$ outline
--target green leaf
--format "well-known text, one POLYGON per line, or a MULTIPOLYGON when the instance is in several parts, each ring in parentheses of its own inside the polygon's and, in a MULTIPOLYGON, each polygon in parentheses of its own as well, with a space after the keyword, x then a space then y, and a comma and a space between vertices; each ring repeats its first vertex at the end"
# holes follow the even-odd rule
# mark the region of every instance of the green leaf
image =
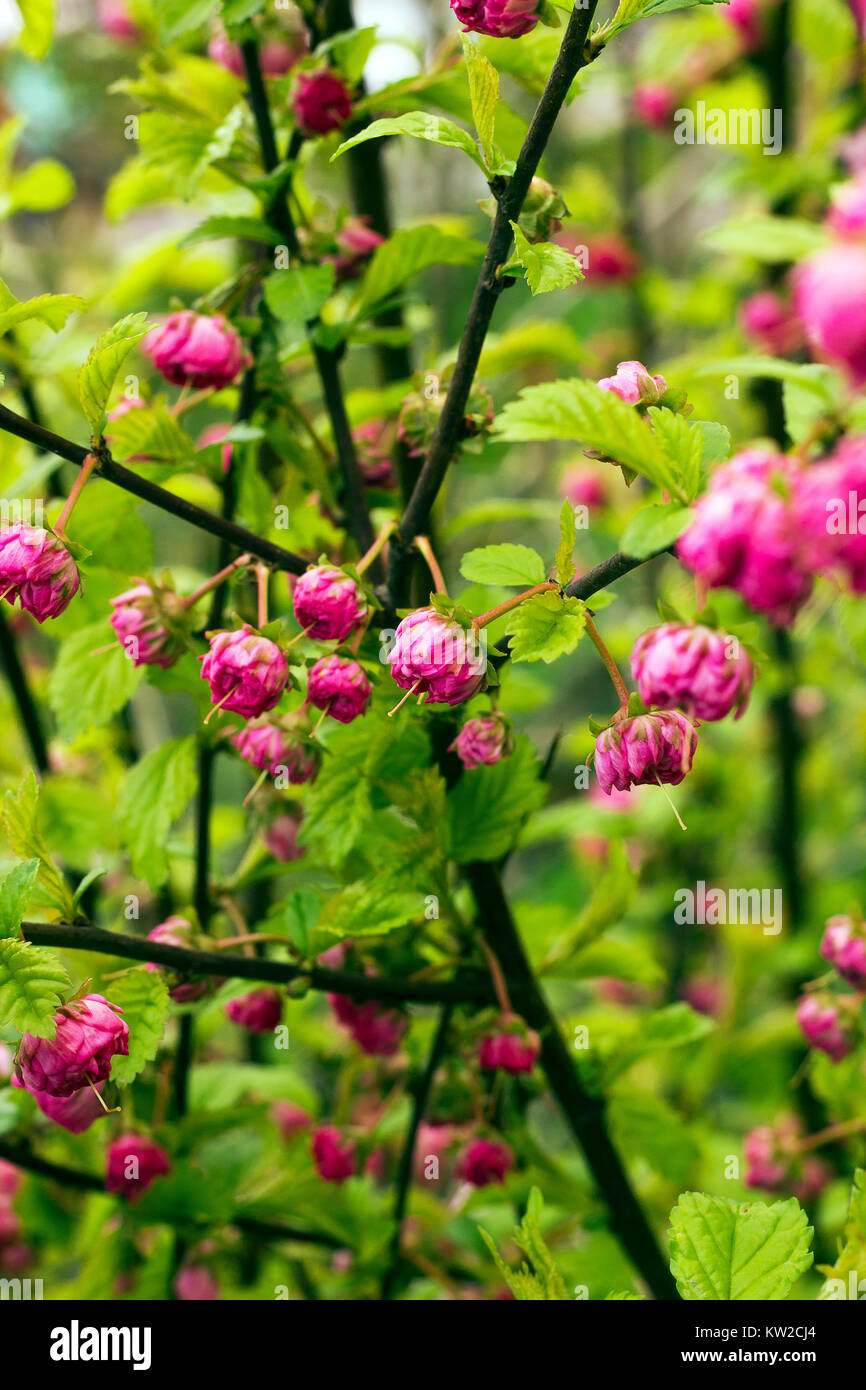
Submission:
POLYGON ((356 882, 329 897, 317 921, 317 928, 344 939, 357 936, 372 937, 386 934, 416 919, 423 917, 425 904, 421 894, 405 892, 382 892, 379 885, 362 882, 356 882))
POLYGON ((154 888, 164 883, 169 872, 165 843, 170 826, 184 811, 196 788, 196 745, 194 737, 171 740, 148 752, 127 774, 120 789, 117 812, 120 834, 130 853, 133 872, 147 881, 154 888))
POLYGON ((548 790, 539 778, 540 765, 530 742, 523 736, 518 736, 512 753, 495 764, 465 772, 448 792, 446 800, 446 836, 449 856, 459 863, 499 859, 511 849, 526 818, 544 802, 548 790))
POLYGON ((494 66, 481 52, 477 45, 464 36, 463 45, 474 121, 480 145, 488 168, 494 164, 494 142, 496 109, 499 98, 499 76, 494 66))
POLYGON ((157 1054, 170 1011, 170 1002, 167 988, 162 973, 141 968, 131 970, 111 981, 106 990, 111 1003, 122 1009, 123 1018, 129 1029, 129 1056, 116 1055, 112 1060, 111 1079, 121 1085, 129 1084, 157 1054))
POLYGON ((768 1205, 761 1202, 737 1203, 729 1199, 696 1192, 683 1193, 671 1215, 670 1237, 671 1269, 682 1299, 706 1301, 776 1301, 785 1299, 798 1279, 812 1265, 811 1243, 812 1231, 795 1197, 768 1205))
POLYGON ((17 300, 4 282, 0 279, 0 336, 22 322, 35 319, 56 332, 63 328, 69 316, 85 307, 85 301, 76 295, 56 295, 46 294, 24 301, 17 300))
POLYGON ((667 549, 689 526, 693 519, 693 512, 677 503, 654 504, 642 509, 632 517, 621 539, 620 546, 624 554, 642 560, 667 549))
POLYGON ((5 938, 17 936, 27 904, 32 896, 40 865, 39 858, 32 858, 15 865, 5 873, 0 881, 0 937, 5 938))
POLYGON ((855 1170, 847 1218, 843 1232, 844 1242, 834 1265, 819 1267, 827 1281, 819 1293, 819 1299, 835 1301, 848 1298, 851 1285, 851 1273, 855 1276, 854 1284, 859 1293, 861 1280, 866 1279, 866 1170, 859 1168, 855 1170), (839 1291, 838 1280, 843 1280, 844 1290, 839 1291))
POLYGON ((95 726, 102 726, 130 700, 144 676, 144 668, 134 666, 107 622, 101 621, 76 632, 61 643, 50 676, 48 692, 49 705, 56 716, 61 737, 69 740, 95 726))
POLYGON ((657 1010, 633 1032, 619 1042, 614 1053, 604 1061, 605 1078, 610 1082, 644 1057, 652 1053, 699 1042, 716 1027, 713 1020, 695 1011, 687 1003, 676 1003, 657 1010))
POLYGON ((569 1297, 564 1280, 541 1233, 541 1221, 543 1202, 540 1190, 534 1186, 530 1191, 526 1210, 522 1222, 512 1233, 512 1240, 528 1258, 516 1272, 506 1265, 489 1233, 479 1226, 479 1231, 507 1285, 518 1301, 568 1301, 569 1297))
POLYGON ((576 541, 576 528, 574 507, 570 501, 566 500, 563 504, 560 514, 560 544, 556 553, 556 575, 558 583, 563 586, 569 583, 573 577, 575 570, 573 557, 576 541))
POLYGON ((635 895, 637 882, 635 872, 631 867, 621 841, 615 839, 610 842, 608 862, 594 889, 590 898, 581 911, 574 926, 565 937, 552 944, 539 968, 539 973, 560 972, 564 966, 611 927, 621 922, 635 895))
POLYGON ((545 582, 546 572, 544 562, 534 549, 520 544, 502 543, 471 550, 464 555, 460 567, 461 576, 472 582, 489 585, 512 586, 531 586, 545 582))
POLYGON ((634 407, 589 381, 574 379, 542 384, 524 389, 516 400, 509 402, 494 423, 493 431, 499 438, 511 442, 555 440, 575 440, 679 495, 679 487, 668 456, 645 420, 634 407))
POLYGON ((56 0, 18 0, 18 6, 24 22, 24 26, 16 41, 16 45, 34 60, 40 60, 46 56, 52 44, 56 21, 56 0))
POLYGON ((738 255, 770 264, 780 264, 797 261, 828 244, 829 233, 816 224, 802 219, 764 215, 751 215, 735 218, 704 233, 703 242, 712 250, 723 254, 738 255))
POLYGON ((219 0, 153 0, 153 5, 159 23, 161 36, 166 43, 172 42, 182 35, 204 24, 219 9, 219 0))
POLYGON ((435 265, 457 265, 472 264, 483 256, 484 248, 478 241, 448 234, 434 226, 422 226, 398 229, 375 253, 351 305, 352 316, 357 319, 368 313, 371 308, 390 296, 411 277, 435 265))
POLYGON ((29 1032, 39 1037, 53 1037, 56 1028, 52 1016, 62 1003, 70 987, 69 975, 54 952, 21 941, 6 939, 0 941, 0 1018, 21 1032, 29 1032))
POLYGON ((650 407, 647 413, 652 425, 654 434, 670 460, 672 473, 677 481, 683 501, 693 501, 697 496, 700 484, 703 437, 700 432, 692 428, 683 416, 661 407, 650 407))
POLYGON ((74 197, 76 189, 75 181, 69 170, 56 159, 43 159, 36 161, 25 169, 12 174, 6 191, 8 200, 7 213, 11 214, 18 211, 37 212, 49 212, 65 206, 74 197))
POLYGON ((613 17, 600 31, 605 42, 640 19, 660 15, 698 6, 719 3, 726 3, 726 0, 620 0, 619 6, 613 17))
POLYGON ((379 119, 340 146, 332 158, 331 163, 349 150, 368 140, 402 134, 444 146, 463 150, 483 172, 487 173, 485 164, 472 137, 463 129, 444 117, 421 111, 411 111, 399 116, 379 119))
POLYGON ((704 470, 717 463, 726 461, 731 455, 731 438, 730 431, 721 423, 706 421, 688 421, 690 427, 700 432, 702 437, 701 466, 704 470))
POLYGON ((515 241, 515 256, 506 269, 510 272, 515 260, 523 267, 527 282, 533 295, 543 294, 567 287, 585 277, 574 255, 565 248, 550 242, 531 243, 516 221, 511 223, 515 241))
POLYGON ((283 322, 302 328, 317 317, 333 291, 335 280, 334 265, 325 264, 275 271, 264 282, 264 292, 267 305, 276 318, 283 322))
POLYGON ((647 1091, 620 1085, 609 1098, 608 1116, 614 1142, 627 1159, 643 1160, 657 1173, 678 1185, 688 1181, 692 1169, 699 1157, 699 1146, 678 1113, 663 1099, 647 1091))
POLYGON ((513 662, 543 660, 547 664, 575 649, 585 630, 586 607, 583 602, 574 598, 564 598, 552 590, 537 594, 526 600, 511 614, 506 631, 510 641, 510 652, 513 662))
POLYGON ((281 243, 281 234, 263 219, 246 216, 215 215, 209 217, 183 236, 178 243, 178 249, 186 249, 208 241, 224 239, 234 239, 259 242, 273 247, 281 243))
POLYGON ((195 453, 193 442, 162 401, 155 404, 133 408, 106 426, 112 457, 120 461, 136 458, 143 458, 156 463, 178 464, 190 461, 195 453))
POLYGON ((133 347, 142 340, 151 329, 146 312, 126 315, 97 340, 78 376, 78 395, 85 415, 95 436, 101 435, 106 405, 120 367, 133 347))
POLYGON ((24 860, 34 859, 39 860, 38 881, 49 897, 60 909, 67 921, 74 916, 72 893, 61 872, 54 863, 47 845, 37 823, 39 787, 34 774, 31 770, 23 778, 17 792, 7 791, 3 806, 3 825, 12 853, 24 860))

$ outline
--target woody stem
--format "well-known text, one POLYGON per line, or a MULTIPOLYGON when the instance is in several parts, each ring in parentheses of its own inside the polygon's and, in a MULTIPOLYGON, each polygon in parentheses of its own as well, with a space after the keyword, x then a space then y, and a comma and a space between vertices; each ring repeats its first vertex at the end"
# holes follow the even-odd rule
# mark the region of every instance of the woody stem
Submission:
POLYGON ((235 571, 249 564, 253 557, 247 553, 238 557, 212 577, 192 593, 181 600, 181 607, 186 608, 191 607, 202 597, 215 588, 226 579, 235 571))
POLYGON ((630 696, 628 689, 611 655, 599 633, 591 617, 587 613, 586 618, 586 630, 596 648, 611 679, 620 703, 620 710, 628 710, 630 696))
POLYGON ((479 629, 487 625, 495 619, 517 607, 526 599, 536 594, 549 591, 558 591, 560 586, 552 581, 548 581, 532 587, 493 609, 474 618, 472 624, 474 628, 479 629))

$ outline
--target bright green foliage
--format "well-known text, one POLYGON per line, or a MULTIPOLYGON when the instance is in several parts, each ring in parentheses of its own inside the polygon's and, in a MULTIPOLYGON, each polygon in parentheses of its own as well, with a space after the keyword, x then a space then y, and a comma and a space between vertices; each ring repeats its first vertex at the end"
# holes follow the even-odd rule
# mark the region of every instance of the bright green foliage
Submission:
POLYGON ((811 1245, 812 1233, 807 1218, 794 1197, 768 1205, 762 1202, 741 1203, 703 1193, 685 1192, 670 1216, 671 1266, 681 1297, 688 1300, 783 1300, 812 1262, 811 1245))

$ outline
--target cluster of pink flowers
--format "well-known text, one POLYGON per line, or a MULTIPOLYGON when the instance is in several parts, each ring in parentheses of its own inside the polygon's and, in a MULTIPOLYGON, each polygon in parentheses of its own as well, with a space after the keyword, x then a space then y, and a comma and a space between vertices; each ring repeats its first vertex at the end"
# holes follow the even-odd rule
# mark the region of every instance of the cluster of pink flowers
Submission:
POLYGON ((697 735, 694 725, 678 710, 666 709, 617 721, 599 734, 595 744, 594 764, 599 785, 608 794, 613 790, 624 792, 637 785, 662 783, 679 784, 690 770, 697 743, 697 735))
POLYGON ((15 1066, 16 1075, 25 1088, 34 1093, 41 1092, 54 1097, 68 1098, 84 1088, 109 1079, 112 1056, 128 1054, 129 1028, 119 1015, 122 1011, 100 995, 93 994, 69 1001, 54 1017, 55 1034, 52 1039, 36 1037, 29 1033, 24 1034, 19 1045, 15 1066))
MULTIPOLYGON (((301 16, 297 14, 293 21, 281 25, 279 33, 266 33, 259 44, 259 60, 262 73, 264 77, 280 77, 286 74, 307 55, 309 48, 308 32, 301 16)), ((241 79, 246 75, 240 44, 231 41, 223 30, 212 35, 207 47, 208 57, 241 79)))
POLYGON ((758 1126, 747 1135, 744 1146, 744 1154, 748 1165, 744 1180, 747 1186, 772 1192, 789 1191, 802 1202, 813 1200, 832 1178, 832 1171, 823 1160, 801 1152, 802 1135, 799 1123, 793 1116, 782 1116, 771 1126, 758 1126))
POLYGON ((22 610, 30 613, 40 624, 47 619, 59 616, 68 606, 80 587, 80 575, 71 554, 61 539, 46 529, 18 523, 0 530, 0 597, 13 605, 17 598, 22 610))
POLYGON ((478 635, 467 630, 456 621, 431 608, 423 608, 412 613, 399 624, 388 660, 394 680, 402 688, 426 697, 425 703, 444 703, 452 706, 467 700, 481 689, 485 679, 487 667, 486 655, 478 635))
POLYGON ((856 1033, 849 1003, 855 1000, 855 996, 839 996, 824 992, 806 994, 799 1002, 796 1013, 798 1025, 811 1048, 824 1052, 836 1064, 853 1051, 856 1043, 856 1033))
POLYGON ((372 999, 360 1004, 343 994, 328 994, 328 1001, 340 1025, 347 1030, 362 1052, 370 1056, 392 1056, 397 1052, 408 1025, 406 1015, 372 999))
POLYGON ((232 383, 248 362, 240 339, 234 328, 220 315, 200 315, 188 309, 171 314, 147 335, 142 346, 162 376, 173 385, 220 389, 232 383))
POLYGON ((827 920, 820 948, 822 957, 831 964, 843 982, 852 988, 853 993, 822 990, 805 994, 797 1006, 797 1021, 810 1046, 827 1054, 835 1064, 853 1051, 862 1035, 860 1019, 866 988, 866 923, 846 915, 840 915, 827 920))
POLYGON ((159 1143, 145 1135, 129 1133, 119 1137, 110 1144, 107 1152, 106 1187, 109 1192, 123 1196, 132 1201, 137 1200, 157 1178, 168 1174, 172 1168, 168 1155, 159 1143))
POLYGON ((701 625, 668 623, 641 634, 632 651, 631 668, 645 706, 680 707, 691 720, 714 721, 722 719, 733 710, 738 719, 746 707, 754 678, 752 662, 738 640, 701 625))

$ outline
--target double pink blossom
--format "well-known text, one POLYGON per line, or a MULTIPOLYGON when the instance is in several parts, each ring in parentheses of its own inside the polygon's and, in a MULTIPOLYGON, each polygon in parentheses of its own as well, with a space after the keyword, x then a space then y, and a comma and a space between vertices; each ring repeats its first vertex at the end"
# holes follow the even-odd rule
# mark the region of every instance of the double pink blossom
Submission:
POLYGON ((305 571, 298 579, 293 589, 292 598, 295 616, 306 635, 314 640, 342 642, 366 623, 369 609, 366 598, 353 578, 341 570, 329 565, 317 565, 305 571))
POLYGON ((243 624, 239 629, 218 631, 209 635, 211 644, 208 653, 202 657, 201 677, 209 683, 214 706, 252 718, 262 715, 276 705, 289 684, 289 668, 285 657, 276 643, 254 631, 249 625, 243 624))
POLYGON ((594 763, 599 785, 607 794, 613 789, 626 792, 632 786, 657 783, 679 784, 690 770, 697 743, 697 733, 692 722, 677 710, 667 709, 622 720, 602 731, 596 741, 594 763))
POLYGON ((149 584, 142 580, 129 589, 111 599, 112 611, 110 622, 121 645, 134 666, 155 665, 166 670, 175 664, 186 648, 186 632, 183 620, 184 608, 182 601, 172 590, 149 584))
POLYGON ((342 79, 327 67, 299 74, 292 93, 292 105, 298 126, 306 135, 324 135, 340 128, 347 122, 352 110, 352 96, 342 79))
POLYGON ((53 1016, 56 1027, 54 1039, 38 1038, 27 1032, 22 1036, 15 1063, 16 1074, 27 1090, 44 1092, 56 1097, 68 1097, 85 1087, 109 1079, 112 1056, 128 1054, 129 1028, 119 1016, 123 1011, 100 995, 92 994, 68 1002, 53 1016))
POLYGON ((813 993, 806 995, 801 999, 796 1012, 797 1022, 810 1046, 827 1054, 834 1063, 840 1061, 854 1049, 854 1038, 852 1030, 833 996, 813 993))
POLYGON ((340 1025, 348 1031, 363 1053, 372 1056, 393 1056, 397 1051, 408 1024, 406 1016, 398 1011, 374 1000, 358 1003, 343 994, 328 994, 328 1001, 340 1025))
POLYGON ((224 1006, 227 1017, 233 1022, 253 1034, 262 1034, 271 1033, 280 1023, 282 1016, 282 996, 278 990, 270 988, 261 988, 229 1001, 224 1006))
POLYGON ((372 685, 363 669, 357 661, 333 655, 321 659, 311 668, 308 675, 307 698, 314 707, 327 711, 329 716, 341 723, 350 723, 366 713, 372 693, 372 685))
POLYGON ((275 777, 284 772, 290 785, 300 785, 315 780, 320 764, 320 754, 314 745, 301 740, 297 733, 269 720, 262 720, 249 724, 232 736, 231 741, 245 760, 260 770, 266 770, 275 777))
POLYGON ((405 690, 421 692, 426 698, 426 703, 444 703, 452 706, 467 700, 481 688, 485 680, 487 667, 486 654, 478 635, 463 628, 460 624, 431 608, 423 608, 412 613, 402 620, 396 631, 393 647, 387 658, 394 681, 405 690))
POLYGON ((477 1137, 469 1142, 460 1155, 456 1167, 458 1177, 476 1187, 481 1187, 493 1184, 503 1184, 507 1173, 514 1165, 513 1156, 509 1147, 504 1143, 477 1137))
POLYGON ((866 241, 841 240, 811 255, 797 267, 793 274, 795 309, 805 328, 807 337, 817 355, 845 368, 854 387, 866 385, 866 241))
POLYGON ((539 0, 450 0, 452 10, 466 32, 474 32, 488 36, 504 38, 518 38, 532 31, 539 21, 539 0))
POLYGON ((497 763, 508 753, 510 745, 510 728, 508 720, 499 713, 473 717, 467 721, 448 750, 455 751, 466 770, 497 763))
POLYGON ((163 377, 174 385, 221 389, 234 381, 248 361, 239 336, 221 315, 202 315, 190 310, 182 310, 171 314, 143 340, 143 348, 163 377))
POLYGON ((337 1127, 326 1125, 315 1128, 311 1140, 311 1152, 318 1174, 323 1180, 342 1184, 356 1172, 356 1149, 354 1141, 347 1139, 337 1127))
POLYGON ((94 1121, 105 1115, 106 1111, 99 1098, 106 1084, 102 1080, 93 1088, 86 1086, 69 1097, 60 1097, 26 1087, 14 1072, 11 1078, 12 1086, 28 1090, 43 1114, 69 1132, 76 1134, 86 1131, 94 1121))
POLYGON ((107 1151, 106 1187, 109 1192, 126 1197, 130 1200, 137 1200, 156 1179, 169 1173, 171 1165, 168 1155, 162 1146, 147 1136, 129 1133, 113 1141, 107 1151))
MULTIPOLYGON (((186 919, 177 915, 172 915, 152 929, 148 934, 147 940, 160 944, 188 950, 211 948, 208 939, 186 919)), ((152 972, 160 972, 168 976, 170 997, 178 1004, 187 1004, 202 998, 211 991, 212 983, 208 977, 184 980, 177 967, 166 967, 160 964, 148 963, 146 969, 152 972)))
POLYGON ((17 523, 0 530, 0 596, 12 605, 17 598, 22 610, 29 612, 40 624, 47 619, 59 616, 68 606, 80 587, 80 577, 77 566, 65 544, 51 532, 43 528, 17 523))
POLYGON ((754 678, 753 666, 748 654, 738 641, 702 625, 667 623, 642 634, 635 643, 631 658, 631 667, 644 706, 679 707, 692 719, 711 721, 720 720, 733 711, 738 719, 747 705, 754 678))
POLYGON ((856 990, 866 993, 866 932, 862 923, 856 922, 849 916, 840 915, 827 920, 820 948, 822 956, 832 964, 842 978, 856 990))

